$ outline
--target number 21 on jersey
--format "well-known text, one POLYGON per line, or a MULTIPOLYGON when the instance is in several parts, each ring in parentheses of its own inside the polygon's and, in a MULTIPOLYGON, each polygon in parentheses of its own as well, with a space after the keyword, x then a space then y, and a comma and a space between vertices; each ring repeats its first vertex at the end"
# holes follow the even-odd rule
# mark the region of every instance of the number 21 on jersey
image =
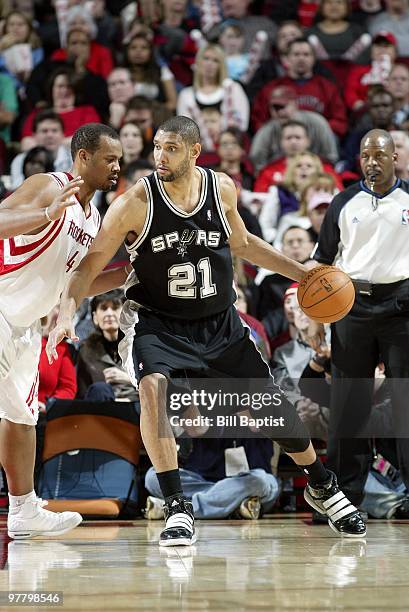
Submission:
MULTIPOLYGON (((168 271, 168 296, 185 299, 196 299, 197 295, 196 279, 198 275, 194 264, 190 262, 182 264, 176 264, 170 267, 168 271)), ((201 276, 200 294, 200 298, 206 298, 216 295, 217 291, 216 286, 212 281, 211 268, 209 258, 206 257, 200 260, 197 265, 197 269, 201 276)))

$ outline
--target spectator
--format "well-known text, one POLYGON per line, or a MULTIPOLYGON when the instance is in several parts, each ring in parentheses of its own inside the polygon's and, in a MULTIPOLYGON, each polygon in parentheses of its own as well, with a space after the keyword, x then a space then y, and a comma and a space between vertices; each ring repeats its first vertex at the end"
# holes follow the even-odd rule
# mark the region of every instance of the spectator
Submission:
POLYGON ((54 170, 53 160, 49 151, 45 147, 37 146, 29 150, 25 155, 23 163, 23 180, 35 174, 53 172, 54 170))
POLYGON ((306 406, 298 407, 298 401, 306 399, 302 397, 299 386, 299 380, 304 369, 316 352, 310 347, 307 341, 310 320, 296 303, 292 311, 296 333, 295 338, 290 340, 275 350, 273 358, 275 365, 273 372, 274 378, 278 385, 285 390, 286 396, 296 407, 298 412, 305 410, 306 406))
POLYGON ((218 152, 220 160, 218 171, 224 172, 230 176, 236 184, 240 185, 244 189, 252 191, 254 180, 252 168, 245 155, 244 135, 238 128, 231 127, 221 133, 219 140, 218 152))
MULTIPOLYGON (((198 51, 196 59, 193 86, 183 89, 179 94, 177 106, 177 114, 187 116, 195 120, 201 128, 203 128, 203 120, 201 116, 201 110, 208 106, 215 106, 220 109, 222 116, 222 129, 233 126, 237 127, 243 131, 247 131, 249 120, 249 103, 246 95, 241 85, 227 78, 227 71, 224 53, 220 47, 209 43, 198 51)), ((206 131, 202 129, 202 138, 206 139, 206 131)))
MULTIPOLYGON (((282 181, 287 168, 288 160, 298 154, 309 151, 310 140, 308 135, 306 126, 302 122, 295 120, 290 120, 281 126, 281 132, 279 144, 283 156, 268 164, 262 168, 256 180, 255 187, 255 191, 268 191, 271 186, 282 181)), ((338 184, 339 188, 342 188, 342 183, 329 162, 322 161, 325 171, 333 175, 338 184)))
MULTIPOLYGON (((255 279, 255 283, 259 288, 258 319, 262 321, 265 327, 270 340, 270 344, 273 351, 275 344, 275 339, 282 333, 283 329, 288 329, 284 323, 283 302, 285 292, 292 283, 290 280, 278 274, 271 274, 269 270, 260 269, 255 279)), ((296 226, 290 226, 284 233, 282 237, 282 253, 300 263, 304 263, 309 260, 314 246, 309 233, 307 230, 296 226)))
MULTIPOLYGON (((258 519, 262 512, 270 512, 279 494, 279 483, 271 471, 271 460, 273 453, 273 447, 271 441, 264 439, 226 439, 222 437, 216 439, 196 438, 192 439, 192 451, 184 462, 184 468, 179 470, 184 493, 192 502, 195 516, 200 519, 210 519, 227 518, 233 515, 243 519, 258 519), (226 451, 234 452, 240 446, 244 452, 241 464, 232 475, 226 477, 230 472, 226 451)), ((163 518, 163 498, 154 468, 152 466, 145 475, 145 485, 150 495, 147 501, 146 519, 163 518)))
POLYGON ((277 30, 276 43, 272 53, 273 57, 269 57, 262 60, 255 73, 246 87, 246 91, 251 101, 253 100, 255 96, 265 84, 278 77, 284 76, 286 72, 286 57, 289 43, 293 40, 302 38, 303 34, 303 30, 298 22, 292 20, 288 20, 281 23, 277 30))
POLYGON ((141 159, 136 161, 130 162, 127 166, 125 171, 126 189, 128 189, 132 186, 141 178, 150 174, 154 171, 154 167, 152 163, 145 159, 141 159))
POLYGON ((183 86, 190 86, 192 82, 192 72, 191 68, 194 62, 197 49, 196 43, 189 34, 194 30, 200 28, 199 20, 191 14, 187 16, 187 0, 162 0, 161 4, 162 14, 160 22, 156 24, 155 31, 158 39, 157 42, 160 55, 169 64, 169 68, 175 76, 176 81, 183 86))
POLYGON ((405 57, 409 57, 409 39, 408 35, 409 27, 409 11, 408 0, 385 0, 385 4, 386 10, 382 12, 378 15, 368 20, 368 25, 369 31, 373 36, 382 31, 386 31, 392 33, 396 38, 398 45, 398 56, 405 57))
POLYGON ((82 29, 71 29, 67 35, 66 60, 51 60, 47 59, 40 63, 33 71, 27 86, 27 96, 33 106, 41 106, 48 95, 47 86, 50 74, 63 67, 70 71, 75 82, 75 87, 78 98, 77 104, 94 106, 102 118, 108 117, 109 101, 106 80, 88 67, 91 50, 89 34, 82 29))
MULTIPOLYGON (((68 171, 72 164, 72 160, 70 150, 64 144, 63 122, 59 115, 49 110, 40 111, 34 118, 33 123, 33 139, 36 146, 44 147, 52 156, 53 171, 60 172, 68 171)), ((24 179, 23 172, 23 165, 25 158, 25 153, 19 153, 13 160, 10 167, 11 181, 11 190, 14 191, 17 187, 21 185, 24 179)))
POLYGON ((258 130, 253 138, 250 153, 250 157, 258 171, 283 153, 280 144, 283 126, 289 122, 294 122, 293 126, 299 125, 297 132, 301 133, 300 124, 304 127, 308 138, 307 148, 321 157, 333 163, 338 160, 338 151, 336 139, 326 119, 316 112, 299 110, 295 92, 292 88, 285 86, 279 86, 271 91, 269 103, 270 120, 258 130))
POLYGON ((364 64, 369 62, 368 47, 370 43, 370 36, 362 36, 365 32, 364 28, 359 24, 350 21, 350 0, 322 0, 315 18, 315 25, 308 29, 306 33, 310 42, 314 47, 317 59, 322 60, 350 61, 364 64), (361 43, 358 49, 356 44, 359 38, 361 43))
MULTIPOLYGON (((93 106, 76 104, 76 94, 74 84, 73 72, 68 67, 61 67, 56 69, 49 79, 48 84, 47 105, 62 118, 64 126, 65 143, 69 145, 72 136, 77 128, 86 123, 95 122, 100 122, 100 117, 93 106)), ((21 147, 23 151, 32 147, 35 141, 33 134, 34 118, 38 111, 32 111, 26 119, 23 125, 21 147)))
POLYGON ((125 113, 123 120, 125 122, 134 122, 141 128, 145 142, 149 142, 152 141, 156 128, 157 123, 154 119, 154 104, 146 98, 142 96, 134 96, 127 102, 125 113))
MULTIPOLYGON (((305 197, 305 202, 303 206, 300 203, 300 210, 296 213, 288 213, 281 218, 277 228, 277 231, 274 243, 275 248, 281 249, 281 238, 286 229, 291 226, 298 226, 302 227, 308 231, 313 243, 317 241, 320 229, 327 210, 336 192, 330 191, 318 190, 312 187, 308 187, 302 190, 308 194, 305 197)), ((317 184, 319 178, 315 177, 308 185, 317 184)), ((332 178, 329 174, 327 178, 332 178)), ((324 177, 325 173, 320 176, 324 177)))
POLYGON ((130 71, 126 68, 122 67, 118 67, 113 70, 107 78, 108 92, 110 101, 109 112, 109 121, 110 125, 117 129, 121 126, 126 110, 126 106, 129 101, 134 95, 134 86, 132 80, 130 71))
POLYGON ((33 68, 43 59, 43 52, 40 39, 33 29, 32 23, 21 11, 12 11, 7 16, 4 22, 3 29, 3 34, 0 40, 0 70, 13 78, 15 87, 18 88, 22 87, 27 81, 33 68))
POLYGON ((281 84, 292 87, 296 91, 299 109, 313 111, 324 115, 332 129, 337 136, 341 137, 345 134, 347 127, 347 121, 345 107, 336 85, 324 77, 312 74, 315 61, 314 51, 310 43, 304 39, 296 39, 289 44, 287 56, 287 75, 267 83, 257 95, 252 106, 252 124, 255 131, 269 120, 269 99, 272 90, 281 84))
POLYGON ((118 26, 116 21, 112 15, 106 11, 106 0, 94 0, 90 5, 90 11, 97 27, 97 31, 96 42, 105 47, 114 48, 118 38, 118 26))
POLYGON ((251 300, 251 295, 244 286, 240 285, 236 287, 237 299, 235 305, 242 321, 249 327, 251 335, 258 349, 264 360, 264 361, 269 362, 271 355, 269 343, 266 331, 262 323, 249 313, 249 303, 251 300))
POLYGON ((223 15, 223 21, 212 29, 207 35, 208 39, 213 41, 219 38, 223 26, 226 22, 232 20, 243 28, 245 36, 245 44, 244 51, 247 53, 250 49, 256 35, 260 31, 265 31, 268 36, 268 48, 274 43, 277 29, 272 20, 267 17, 258 15, 252 15, 248 14, 248 10, 251 0, 221 0, 221 7, 223 15))
POLYGON ((406 123, 409 116, 409 68, 406 64, 396 63, 393 67, 386 85, 387 89, 392 95, 394 99, 394 105, 395 111, 393 119, 394 125, 405 128, 404 124, 406 123))
POLYGON ((5 74, 0 74, 0 138, 6 145, 11 141, 11 127, 18 113, 18 101, 15 88, 11 77, 5 74))
POLYGON ((42 345, 39 364, 39 377, 38 396, 39 408, 41 412, 45 412, 46 405, 48 398, 69 399, 75 399, 77 391, 77 384, 75 367, 71 355, 70 347, 65 341, 59 344, 57 349, 58 357, 50 366, 45 349, 49 332, 54 326, 57 318, 59 309, 56 306, 47 317, 42 320, 42 345))
POLYGON ((272 243, 276 236, 278 223, 282 216, 290 212, 298 211, 299 207, 299 199, 303 188, 308 180, 311 180, 313 176, 317 177, 323 170, 321 162, 316 155, 308 152, 304 152, 296 155, 289 159, 283 182, 280 185, 269 187, 269 191, 275 193, 275 198, 265 203, 260 213, 259 218, 260 225, 262 229, 264 239, 268 242, 272 243))
POLYGON ((82 6, 73 6, 68 11, 66 19, 67 41, 67 49, 57 49, 50 58, 54 61, 66 62, 75 49, 75 62, 80 65, 82 69, 86 69, 106 79, 112 71, 114 64, 111 52, 108 48, 96 42, 97 30, 96 24, 90 13, 82 6), (75 36, 69 47, 68 41, 71 36, 75 36), (83 36, 79 36, 79 32, 83 32, 83 36))
POLYGON ((390 132, 395 146, 395 151, 397 154, 397 159, 395 163, 395 173, 398 178, 405 180, 409 180, 409 138, 408 134, 404 131, 400 130, 394 130, 390 132))
POLYGON ((105 196, 108 204, 111 204, 114 199, 125 192, 127 188, 125 175, 127 166, 131 163, 140 159, 143 157, 144 143, 141 128, 134 122, 125 122, 121 128, 119 133, 120 137, 120 141, 122 146, 123 156, 122 160, 123 164, 121 170, 120 177, 115 191, 109 191, 105 196))
POLYGON ((343 156, 346 163, 345 165, 348 170, 357 171, 357 162, 361 139, 368 130, 376 128, 387 130, 393 129, 393 123, 394 107, 393 96, 386 89, 381 86, 375 86, 368 92, 368 112, 359 120, 354 129, 349 132, 344 145, 344 152, 343 156))
POLYGON ((144 142, 141 128, 135 122, 125 122, 121 128, 119 133, 123 151, 123 162, 127 164, 140 158, 144 148, 144 142))
POLYGON ((243 52, 245 43, 243 27, 235 23, 231 23, 227 22, 223 28, 219 38, 219 43, 224 51, 226 58, 227 71, 228 77, 234 80, 240 81, 241 77, 245 74, 249 64, 249 54, 243 52))
POLYGON ((137 400, 137 393, 122 365, 118 350, 119 319, 123 302, 123 294, 119 289, 94 297, 91 302, 91 311, 96 331, 87 338, 81 345, 79 351, 77 369, 78 397, 95 401, 104 400, 122 399, 133 401, 137 400))
POLYGON ((129 69, 134 86, 134 94, 164 103, 166 107, 173 111, 176 107, 177 95, 174 76, 166 65, 160 65, 155 57, 152 37, 152 33, 149 35, 140 33, 133 36, 126 47, 125 56, 126 67, 129 69))
POLYGON ((357 65, 352 67, 348 76, 344 95, 347 107, 352 111, 357 112, 365 106, 367 101, 368 88, 372 85, 377 84, 386 85, 391 71, 397 55, 397 43, 395 37, 390 32, 379 32, 373 39, 370 52, 371 56, 371 63, 367 65, 357 65))

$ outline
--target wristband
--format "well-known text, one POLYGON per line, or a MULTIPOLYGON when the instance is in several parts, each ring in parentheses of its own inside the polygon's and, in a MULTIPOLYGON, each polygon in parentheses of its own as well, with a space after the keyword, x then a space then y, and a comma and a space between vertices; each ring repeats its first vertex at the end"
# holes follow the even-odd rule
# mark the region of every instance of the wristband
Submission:
POLYGON ((44 211, 45 213, 45 215, 48 221, 51 222, 52 222, 52 220, 50 216, 49 217, 48 208, 50 207, 46 207, 44 211))

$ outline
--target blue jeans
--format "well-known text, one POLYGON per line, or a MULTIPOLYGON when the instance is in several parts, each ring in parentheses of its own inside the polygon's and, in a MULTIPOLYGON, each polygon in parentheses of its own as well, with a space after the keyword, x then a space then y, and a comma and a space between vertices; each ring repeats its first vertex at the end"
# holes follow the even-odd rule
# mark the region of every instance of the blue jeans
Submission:
MULTIPOLYGON (((191 499, 193 506, 195 517, 199 519, 209 519, 226 518, 234 512, 246 498, 256 496, 260 498, 263 512, 270 512, 280 492, 279 482, 275 476, 266 472, 262 469, 252 469, 249 473, 233 477, 225 478, 215 483, 206 480, 198 474, 188 470, 180 469, 180 474, 183 491, 187 498, 191 499)), ((163 499, 163 497, 154 468, 152 466, 147 472, 145 478, 145 487, 152 496, 163 499)))
POLYGON ((365 485, 364 491, 365 495, 363 501, 359 507, 375 518, 391 518, 394 512, 406 496, 406 487, 400 479, 395 483, 391 480, 371 470, 368 475, 365 485))

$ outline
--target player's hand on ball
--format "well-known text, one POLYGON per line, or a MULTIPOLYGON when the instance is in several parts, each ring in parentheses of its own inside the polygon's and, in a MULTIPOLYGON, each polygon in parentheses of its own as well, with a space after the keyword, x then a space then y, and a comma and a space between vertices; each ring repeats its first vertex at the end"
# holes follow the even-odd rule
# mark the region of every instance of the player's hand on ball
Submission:
POLYGON ((55 198, 47 209, 48 217, 53 221, 60 218, 63 214, 66 208, 75 204, 76 202, 75 195, 79 190, 84 181, 78 176, 67 183, 55 198))
POLYGON ((58 354, 56 348, 59 343, 65 338, 70 339, 74 341, 79 341, 79 339, 75 332, 74 327, 72 323, 67 323, 63 324, 57 322, 57 324, 53 330, 49 334, 47 343, 46 348, 46 352, 48 359, 50 365, 58 359, 58 354))

